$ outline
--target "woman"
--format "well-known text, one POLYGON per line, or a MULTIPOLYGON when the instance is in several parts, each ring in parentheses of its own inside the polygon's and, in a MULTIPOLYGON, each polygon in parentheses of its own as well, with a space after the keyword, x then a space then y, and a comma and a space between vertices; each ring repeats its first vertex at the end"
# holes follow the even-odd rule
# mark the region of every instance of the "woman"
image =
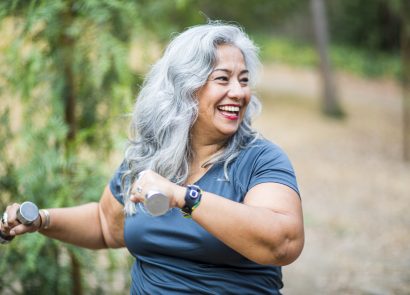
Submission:
POLYGON ((283 285, 281 279, 281 266, 294 262, 303 248, 304 236, 301 203, 294 172, 288 158, 280 148, 259 136, 251 127, 251 119, 259 111, 259 101, 251 93, 259 63, 255 46, 239 27, 215 22, 190 28, 173 39, 162 57, 152 68, 139 95, 132 119, 130 144, 125 153, 125 159, 106 188, 99 202, 71 208, 57 208, 41 211, 40 218, 31 227, 16 222, 17 203, 8 207, 1 226, 3 232, 15 235, 37 230, 48 237, 90 249, 127 247, 136 260, 132 268, 131 294, 278 294, 283 285), (156 217, 149 215, 142 205, 147 193, 154 190, 168 196, 171 208, 166 214, 156 217))

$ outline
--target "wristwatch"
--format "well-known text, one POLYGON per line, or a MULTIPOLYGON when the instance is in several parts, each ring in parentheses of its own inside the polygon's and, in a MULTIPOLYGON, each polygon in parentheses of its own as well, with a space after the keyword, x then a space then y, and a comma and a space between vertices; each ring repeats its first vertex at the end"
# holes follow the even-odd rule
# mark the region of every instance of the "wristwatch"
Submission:
POLYGON ((185 204, 183 208, 181 210, 183 213, 185 217, 191 217, 192 212, 197 208, 201 200, 202 196, 202 191, 200 187, 196 185, 188 185, 186 190, 185 197, 185 204))

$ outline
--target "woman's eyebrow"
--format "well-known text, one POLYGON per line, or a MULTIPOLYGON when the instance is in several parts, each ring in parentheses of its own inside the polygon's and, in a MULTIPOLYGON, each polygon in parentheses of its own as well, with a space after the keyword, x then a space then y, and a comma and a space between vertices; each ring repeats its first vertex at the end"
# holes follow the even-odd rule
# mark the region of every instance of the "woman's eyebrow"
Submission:
MULTIPOLYGON (((223 68, 217 68, 212 71, 213 73, 217 71, 220 71, 225 72, 229 74, 233 73, 231 72, 233 71, 223 68)), ((248 73, 250 72, 246 69, 245 69, 241 71, 240 74, 248 73)))

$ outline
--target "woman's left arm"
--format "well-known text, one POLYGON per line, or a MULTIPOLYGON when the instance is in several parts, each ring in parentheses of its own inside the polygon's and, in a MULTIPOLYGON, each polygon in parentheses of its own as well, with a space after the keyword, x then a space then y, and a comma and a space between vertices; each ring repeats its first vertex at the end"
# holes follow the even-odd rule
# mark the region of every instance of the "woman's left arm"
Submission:
POLYGON ((239 253, 251 260, 260 264, 287 265, 294 261, 301 253, 304 243, 304 233, 301 201, 297 193, 287 186, 276 183, 264 183, 254 186, 246 195, 243 204, 235 202, 207 192, 203 193, 201 203, 192 214, 192 218, 214 236, 239 253))
MULTIPOLYGON (((287 186, 276 183, 262 183, 256 185, 248 191, 242 204, 208 192, 204 191, 199 206, 192 212, 192 218, 205 229, 228 246, 249 259, 260 264, 285 265, 294 261, 301 253, 304 242, 304 234, 301 201, 297 193, 287 186)), ((144 200, 144 194, 152 189, 161 191, 171 198, 171 206, 182 208, 185 204, 185 196, 186 188, 170 182, 153 171, 145 171, 143 177, 141 177, 133 184, 134 188, 139 187, 143 189, 131 195, 131 201, 140 202, 144 200)))

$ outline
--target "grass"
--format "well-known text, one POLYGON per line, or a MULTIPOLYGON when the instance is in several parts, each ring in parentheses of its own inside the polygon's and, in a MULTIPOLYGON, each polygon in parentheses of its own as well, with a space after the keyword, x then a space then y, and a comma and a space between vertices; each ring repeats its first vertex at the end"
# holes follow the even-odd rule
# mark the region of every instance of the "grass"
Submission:
MULTIPOLYGON (((396 55, 370 51, 342 45, 331 45, 329 49, 329 53, 332 64, 336 69, 371 78, 382 77, 387 77, 397 79, 400 77, 401 68, 399 54, 396 55)), ((256 36, 255 40, 261 49, 261 56, 264 61, 272 62, 274 61, 292 65, 312 67, 318 65, 318 56, 314 46, 305 42, 300 42, 278 37, 273 38, 265 36, 256 36)))

